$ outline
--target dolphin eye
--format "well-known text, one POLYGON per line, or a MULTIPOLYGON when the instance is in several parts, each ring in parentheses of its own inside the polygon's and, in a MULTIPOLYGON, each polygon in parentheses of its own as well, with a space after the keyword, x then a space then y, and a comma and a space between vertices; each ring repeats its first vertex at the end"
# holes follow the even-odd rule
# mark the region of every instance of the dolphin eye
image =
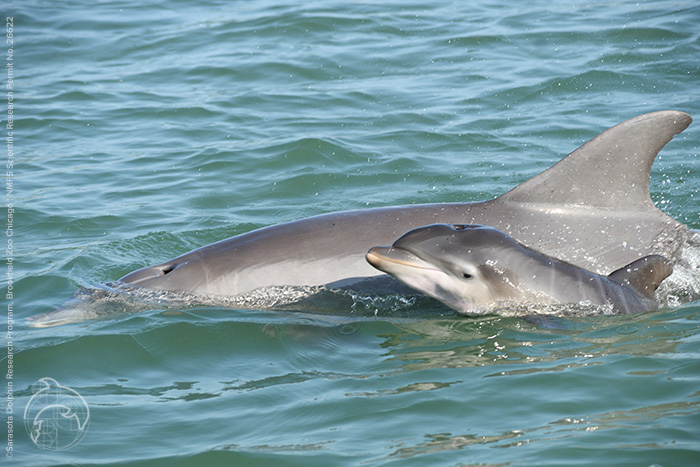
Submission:
POLYGON ((463 278, 466 279, 471 279, 473 276, 471 274, 464 272, 463 274, 463 278))

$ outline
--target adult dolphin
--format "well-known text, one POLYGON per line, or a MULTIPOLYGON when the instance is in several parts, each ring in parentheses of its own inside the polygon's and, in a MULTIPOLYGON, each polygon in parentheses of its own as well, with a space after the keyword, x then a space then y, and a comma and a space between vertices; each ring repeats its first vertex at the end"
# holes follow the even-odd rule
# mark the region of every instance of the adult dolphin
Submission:
MULTIPOLYGON (((605 276, 596 274, 566 262, 542 254, 525 246, 493 227, 472 224, 464 225, 435 224, 411 230, 402 236, 389 247, 378 246, 370 249, 366 255, 366 260, 376 268, 392 275, 412 288, 438 300, 462 314, 475 315, 519 305, 575 305, 578 312, 594 312, 632 313, 659 308, 654 293, 662 281, 671 274, 672 268, 664 257, 657 255, 646 256, 605 276)), ((562 308, 553 308, 560 313, 562 308)))
POLYGON ((584 144, 549 169, 495 199, 486 202, 400 206, 331 213, 264 228, 230 238, 195 250, 161 264, 137 270, 121 278, 121 282, 153 289, 223 296, 237 296, 262 288, 274 286, 323 286, 367 291, 390 278, 365 262, 365 254, 372 246, 390 244, 403 233, 421 226, 438 223, 488 225, 506 233, 530 248, 599 274, 607 274, 641 257, 653 254, 675 259, 689 229, 654 207, 649 192, 650 170, 656 155, 674 136, 688 127, 692 120, 688 114, 676 111, 661 111, 636 117, 611 128, 584 144))

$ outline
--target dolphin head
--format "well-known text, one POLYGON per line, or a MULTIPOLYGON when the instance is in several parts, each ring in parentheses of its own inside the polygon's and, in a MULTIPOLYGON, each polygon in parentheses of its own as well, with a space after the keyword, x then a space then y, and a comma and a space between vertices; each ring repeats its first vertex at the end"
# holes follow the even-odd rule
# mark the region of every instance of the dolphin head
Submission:
POLYGON ((440 301, 461 313, 468 314, 482 314, 490 303, 515 299, 518 293, 517 280, 513 273, 513 266, 519 263, 525 265, 530 256, 528 250, 504 233, 491 227, 473 224, 461 225, 435 224, 412 230, 402 236, 390 247, 373 247, 366 254, 367 261, 374 267, 395 277, 407 285, 440 301))

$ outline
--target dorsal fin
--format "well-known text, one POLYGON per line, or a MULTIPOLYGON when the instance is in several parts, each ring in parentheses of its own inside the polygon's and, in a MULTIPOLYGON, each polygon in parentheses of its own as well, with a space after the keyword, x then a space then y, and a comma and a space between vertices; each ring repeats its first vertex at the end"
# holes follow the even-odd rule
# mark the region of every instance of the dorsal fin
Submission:
POLYGON ((501 201, 528 204, 554 204, 562 206, 596 207, 613 210, 638 211, 657 210, 651 200, 649 192, 649 178, 652 164, 657 154, 674 136, 687 128, 692 121, 691 117, 685 113, 677 111, 660 111, 639 116, 618 124, 587 142, 546 171, 499 197, 501 201))
POLYGON ((628 285, 632 287, 647 298, 654 299, 654 293, 662 281, 672 273, 672 268, 667 259, 659 255, 649 255, 633 262, 628 265, 613 272, 607 277, 618 283, 628 285))

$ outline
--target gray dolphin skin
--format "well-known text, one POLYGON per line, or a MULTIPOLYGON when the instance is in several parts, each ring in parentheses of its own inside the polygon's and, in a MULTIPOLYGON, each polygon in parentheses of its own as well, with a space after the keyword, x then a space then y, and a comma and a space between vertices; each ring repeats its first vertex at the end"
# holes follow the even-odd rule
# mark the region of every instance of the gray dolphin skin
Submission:
POLYGON ((542 254, 523 245, 497 229, 481 225, 458 225, 436 224, 415 229, 403 235, 389 247, 372 247, 366 255, 367 261, 376 268, 392 275, 412 288, 438 300, 462 314, 473 315, 483 314, 499 307, 507 307, 513 304, 586 304, 611 306, 613 313, 632 313, 659 308, 653 294, 661 281, 671 274, 672 268, 664 257, 657 255, 646 256, 606 276, 595 274, 576 266, 542 254))
POLYGON ((277 286, 314 286, 358 290, 387 290, 387 280, 398 283, 365 262, 365 253, 374 245, 388 245, 405 232, 418 227, 439 223, 489 225, 509 235, 530 248, 598 274, 607 274, 642 257, 656 253, 674 261, 688 233, 688 227, 667 216, 654 206, 649 193, 650 170, 656 155, 674 136, 688 127, 692 120, 688 114, 676 111, 662 111, 639 116, 615 126, 589 141, 547 170, 495 199, 483 202, 400 206, 331 213, 259 229, 203 247, 158 265, 143 268, 121 277, 120 282, 152 289, 222 296, 237 296, 262 288, 277 286))

